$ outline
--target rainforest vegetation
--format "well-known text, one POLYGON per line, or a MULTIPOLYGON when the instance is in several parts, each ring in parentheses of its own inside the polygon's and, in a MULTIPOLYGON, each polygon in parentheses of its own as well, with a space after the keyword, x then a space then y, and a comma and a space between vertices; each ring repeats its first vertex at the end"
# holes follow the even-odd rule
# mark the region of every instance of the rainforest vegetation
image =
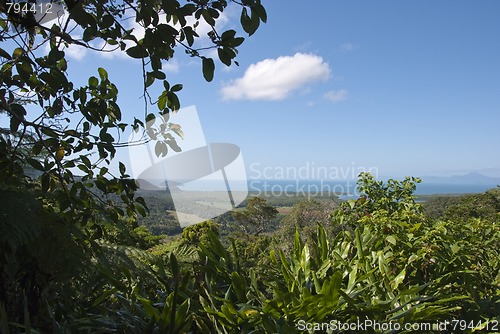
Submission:
MULTIPOLYGON (((369 174, 361 174, 358 185, 361 195, 358 199, 335 204, 312 200, 299 201, 268 230, 260 232, 259 221, 273 222, 279 211, 260 197, 250 198, 245 206, 220 222, 208 221, 187 227, 177 236, 155 236, 143 226, 136 227, 129 221, 117 226, 104 222, 98 233, 87 237, 85 228, 65 222, 61 214, 48 209, 37 201, 35 181, 32 192, 6 189, 2 193, 2 209, 1 326, 4 333, 30 331, 34 332, 235 333, 291 333, 304 331, 303 324, 350 323, 367 320, 403 326, 407 324, 450 322, 447 332, 494 331, 500 314, 499 299, 499 236, 500 187, 485 193, 454 198, 453 202, 438 197, 423 204, 416 203, 414 192, 417 179, 377 181, 369 174)), ((368 332, 385 332, 371 328, 368 332)))

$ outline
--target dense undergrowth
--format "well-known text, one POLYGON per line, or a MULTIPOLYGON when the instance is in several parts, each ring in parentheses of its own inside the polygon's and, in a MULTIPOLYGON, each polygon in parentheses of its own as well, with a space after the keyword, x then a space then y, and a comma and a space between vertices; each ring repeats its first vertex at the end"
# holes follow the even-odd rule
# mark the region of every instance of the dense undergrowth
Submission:
POLYGON ((345 328, 340 324, 370 321, 391 324, 392 332, 413 332, 406 324, 451 322, 444 332, 492 331, 500 319, 500 188, 492 189, 485 194, 464 197, 446 208, 441 215, 430 217, 414 199, 415 178, 383 183, 364 173, 359 180, 360 199, 343 202, 330 216, 327 223, 309 222, 307 236, 300 230, 291 231, 289 226, 273 234, 252 235, 237 233, 221 239, 216 223, 208 222, 187 228, 179 238, 161 243, 152 235, 125 222, 122 228, 103 224, 102 231, 89 233, 84 227, 69 223, 59 214, 43 206, 30 191, 7 190, 1 194, 3 202, 10 205, 1 207, 0 328, 2 333, 37 332, 72 333, 294 333, 318 329, 314 332, 391 332, 388 328, 345 328))

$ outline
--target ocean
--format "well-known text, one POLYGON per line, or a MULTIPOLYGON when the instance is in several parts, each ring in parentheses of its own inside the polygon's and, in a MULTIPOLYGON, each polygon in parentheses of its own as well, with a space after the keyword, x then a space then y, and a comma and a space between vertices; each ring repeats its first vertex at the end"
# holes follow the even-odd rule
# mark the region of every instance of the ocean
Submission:
MULTIPOLYGON (((277 196, 297 194, 315 196, 331 196, 340 197, 341 199, 356 198, 358 194, 356 190, 356 180, 331 181, 319 180, 248 180, 248 189, 250 192, 264 195, 273 195, 277 196)), ((417 185, 415 195, 457 194, 481 193, 498 185, 494 184, 459 184, 429 183, 424 182, 417 185)))
MULTIPOLYGON (((307 180, 303 179, 297 180, 252 179, 245 181, 232 181, 228 183, 232 191, 244 191, 246 187, 248 191, 255 195, 274 196, 295 196, 300 195, 308 197, 312 197, 319 196, 324 197, 357 198, 357 193, 356 188, 357 184, 357 180, 307 180)), ((497 184, 466 184, 444 183, 434 183, 424 182, 417 185, 415 195, 459 194, 482 193, 489 189, 497 187, 497 184)), ((184 191, 227 191, 226 185, 224 181, 204 180, 199 180, 192 182, 183 184, 178 187, 184 191)))

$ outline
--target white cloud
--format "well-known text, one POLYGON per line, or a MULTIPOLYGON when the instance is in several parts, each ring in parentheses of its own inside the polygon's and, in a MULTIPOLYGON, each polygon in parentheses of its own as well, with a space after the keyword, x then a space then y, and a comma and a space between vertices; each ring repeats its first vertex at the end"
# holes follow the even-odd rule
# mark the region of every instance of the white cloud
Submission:
POLYGON ((82 60, 87 54, 88 50, 87 49, 83 47, 78 45, 70 44, 66 49, 65 47, 64 51, 68 57, 72 58, 78 61, 82 60))
POLYGON ((345 100, 348 96, 349 92, 348 91, 344 89, 339 89, 341 90, 335 90, 329 91, 324 94, 324 98, 330 101, 336 103, 345 100))
POLYGON ((352 51, 357 47, 351 43, 346 43, 342 44, 339 48, 340 48, 340 50, 348 52, 352 51))
POLYGON ((221 91, 224 99, 231 100, 239 100, 243 99, 252 100, 281 100, 287 98, 291 92, 317 81, 325 80, 329 77, 330 71, 329 65, 325 63, 322 57, 310 54, 297 53, 293 56, 282 56, 275 59, 266 59, 255 64, 250 65, 241 78, 233 80, 223 87, 221 91))
POLYGON ((298 52, 305 52, 310 51, 313 45, 313 42, 309 40, 295 47, 294 50, 298 52))
POLYGON ((180 65, 177 59, 171 59, 162 63, 162 69, 166 72, 174 73, 178 73, 180 68, 180 65))

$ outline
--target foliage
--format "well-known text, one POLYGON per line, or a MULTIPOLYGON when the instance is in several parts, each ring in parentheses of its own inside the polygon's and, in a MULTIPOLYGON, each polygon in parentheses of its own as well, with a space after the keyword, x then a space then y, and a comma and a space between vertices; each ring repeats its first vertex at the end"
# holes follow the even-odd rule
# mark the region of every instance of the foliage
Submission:
MULTIPOLYGON (((184 236, 148 251, 98 240, 98 246, 87 260, 77 243, 73 243, 72 259, 82 259, 74 269, 61 271, 73 279, 54 279, 58 283, 43 284, 42 275, 36 274, 41 290, 39 299, 48 304, 37 312, 23 312, 23 303, 14 304, 17 314, 29 314, 29 324, 23 316, 14 317, 9 305, 0 305, 0 325, 9 329, 33 327, 42 331, 80 332, 183 333, 298 333, 307 331, 299 324, 344 323, 368 320, 389 323, 402 328, 393 332, 413 332, 403 328, 404 324, 462 319, 469 325, 462 332, 479 331, 478 325, 500 320, 500 228, 497 222, 475 217, 464 221, 433 220, 427 217, 411 195, 416 183, 409 178, 402 181, 389 180, 385 185, 365 174, 359 179, 360 199, 343 203, 331 216, 333 226, 338 228, 329 231, 319 224, 314 235, 306 242, 296 230, 289 253, 283 251, 284 246, 268 235, 244 235, 226 248, 214 231, 212 223, 206 222, 203 228, 188 229, 184 236), (51 290, 65 293, 61 295, 48 294, 51 290), (197 245, 180 245, 187 240, 197 245)), ((26 233, 19 226, 17 239, 0 239, 18 248, 42 246, 35 242, 37 231, 26 233)), ((39 272, 25 265, 23 270, 13 274, 19 277, 39 272)), ((33 199, 24 198, 33 205, 32 213, 26 212, 27 217, 42 210, 33 199)), ((18 291, 30 292, 19 279, 18 291)), ((385 332, 372 328, 367 332, 385 332)))
POLYGON ((169 236, 180 234, 182 230, 176 217, 173 213, 175 209, 170 193, 166 191, 146 191, 140 188, 136 193, 145 199, 144 200, 148 207, 148 213, 145 217, 139 216, 137 220, 139 225, 144 225, 148 230, 157 235, 164 234, 169 236))
POLYGON ((18 11, 4 1, 0 3, 0 115, 9 125, 8 129, 0 129, 0 193, 2 200, 0 219, 0 327, 3 332, 31 331, 33 327, 43 332, 115 331, 142 332, 151 328, 145 319, 158 320, 141 298, 143 293, 154 299, 159 289, 171 297, 163 300, 167 315, 155 330, 179 332, 185 324, 177 305, 185 311, 188 302, 178 305, 179 275, 172 260, 169 267, 172 280, 168 282, 162 258, 142 250, 158 243, 159 239, 138 225, 138 215, 146 216, 147 210, 145 199, 137 194, 138 184, 128 176, 124 163, 117 162, 117 175, 110 172, 117 149, 130 144, 119 140, 127 129, 143 133, 139 144, 154 140, 157 154, 165 156, 169 150, 179 151, 175 138, 184 136, 180 126, 169 122, 169 116, 180 109, 178 94, 183 85, 168 82, 163 67, 179 48, 201 61, 202 74, 208 82, 214 78, 215 62, 207 56, 209 49, 216 49, 220 61, 227 66, 234 64, 238 49, 244 40, 235 30, 217 31, 215 24, 230 5, 241 8, 241 28, 250 36, 268 18, 260 0, 238 1, 153 0, 119 2, 104 0, 58 1, 67 11, 65 17, 48 23, 37 20, 31 11, 18 11), (142 65, 142 93, 145 105, 144 114, 135 114, 132 124, 124 123, 117 87, 105 68, 95 68, 80 87, 71 76, 71 62, 67 60, 68 48, 98 52, 122 52, 142 65), (200 49, 196 27, 201 23, 209 25, 208 40, 212 46, 200 49), (156 98, 149 96, 155 83, 161 90, 156 98), (164 121, 165 127, 154 125, 157 118, 164 121), (136 28, 129 27, 131 18, 136 28), (153 105, 157 112, 149 111, 153 105))
POLYGON ((197 245, 201 242, 205 242, 208 237, 209 231, 217 236, 219 233, 219 229, 217 225, 212 221, 208 220, 197 224, 191 225, 183 229, 180 239, 181 244, 190 245, 197 245))
MULTIPOLYGON (((290 211, 280 222, 279 234, 281 235, 282 245, 293 245, 295 232, 298 231, 301 237, 306 243, 310 243, 316 234, 317 226, 318 222, 330 232, 328 233, 333 234, 331 220, 330 216, 334 208, 337 207, 336 203, 328 202, 330 203, 321 202, 314 200, 308 200, 306 201, 301 201, 293 205, 290 211)), ((285 254, 289 252, 289 250, 285 250, 285 254)))
POLYGON ((132 230, 131 235, 131 240, 130 245, 137 248, 145 250, 150 248, 158 244, 161 240, 165 238, 165 236, 159 235, 155 235, 151 232, 144 226, 138 226, 132 230))
POLYGON ((484 193, 480 194, 467 195, 460 197, 456 204, 449 206, 443 213, 443 219, 449 220, 466 222, 472 218, 478 218, 491 221, 500 220, 500 187, 488 190, 484 193))
MULTIPOLYGON (((288 257, 281 249, 271 253, 272 264, 268 265, 269 274, 258 276, 251 270, 247 280, 238 274, 227 272, 217 279, 233 288, 224 294, 223 305, 213 302, 217 290, 210 290, 212 303, 206 309, 223 328, 215 332, 299 332, 298 321, 311 323, 350 322, 369 320, 395 323, 404 328, 402 324, 463 319, 474 324, 472 328, 500 316, 498 305, 499 269, 498 238, 500 230, 494 223, 476 220, 467 227, 463 224, 428 220, 411 194, 415 186, 410 178, 400 182, 392 180, 386 185, 374 180, 367 174, 360 178, 360 189, 365 189, 361 201, 346 203, 334 213, 334 223, 345 224, 345 228, 330 241, 324 228, 320 224, 311 244, 305 244, 296 232, 292 253, 288 257), (371 196, 375 196, 387 205, 374 204, 371 196), (479 225, 486 229, 484 233, 476 234, 479 225)), ((241 258, 239 254, 232 256, 213 244, 204 251, 216 246, 218 256, 214 262, 230 264, 226 271, 234 267, 234 258, 241 258)), ((211 262, 205 268, 212 267, 211 262)))
POLYGON ((64 300, 69 304, 75 297, 71 290, 85 274, 84 269, 88 263, 82 245, 72 238, 72 235, 80 232, 74 230, 74 226, 65 223, 60 216, 43 206, 34 198, 33 194, 26 191, 12 191, 0 191, 0 199, 2 203, 0 207, 0 245, 1 249, 0 264, 0 308, 3 312, 0 322, 8 320, 14 323, 20 323, 31 322, 41 329, 50 328, 50 311, 46 304, 51 304, 52 310, 57 312, 64 300))
POLYGON ((247 201, 247 205, 244 210, 233 211, 233 217, 237 225, 244 233, 249 234, 258 235, 266 230, 270 224, 279 212, 273 207, 267 204, 266 200, 260 197, 252 197, 247 201))
POLYGON ((214 76, 214 61, 202 54, 207 49, 216 48, 221 62, 228 66, 235 62, 237 49, 245 40, 232 29, 220 33, 215 28, 216 22, 231 3, 242 7, 241 24, 244 31, 250 35, 268 18, 260 0, 243 1, 188 1, 181 3, 175 0, 159 1, 128 1, 123 3, 90 0, 82 2, 61 1, 67 12, 67 20, 55 20, 53 24, 37 22, 31 12, 17 12, 3 2, 0 8, 0 39, 3 43, 0 52, 2 75, 0 79, 0 113, 10 119, 10 129, 3 130, 7 135, 0 138, 0 179, 7 186, 20 186, 28 168, 36 170, 40 175, 41 192, 51 193, 47 200, 71 221, 101 223, 104 214, 106 220, 116 221, 125 216, 134 217, 138 214, 146 215, 145 202, 142 197, 133 197, 138 185, 126 174, 125 166, 119 162, 119 175, 112 175, 108 168, 118 148, 130 144, 116 141, 127 128, 143 132, 143 138, 137 144, 155 140, 158 155, 166 156, 168 149, 179 151, 174 136, 183 137, 179 124, 168 123, 169 115, 181 107, 176 93, 183 88, 180 84, 170 85, 161 65, 173 57, 176 47, 182 47, 190 56, 202 59, 202 73, 209 82, 214 76), (82 87, 77 87, 68 75, 69 67, 65 52, 69 47, 87 49, 97 52, 122 52, 141 62, 143 69, 143 94, 145 105, 155 104, 159 113, 149 113, 147 106, 143 118, 134 118, 133 124, 124 124, 118 98, 118 89, 104 68, 98 68, 82 87), (211 27, 208 38, 213 45, 209 48, 197 49, 195 43, 200 38, 195 29, 202 21, 211 27), (157 99, 151 99, 148 91, 156 81, 160 81, 163 89, 157 99), (125 28, 130 17, 135 18, 136 29, 125 28), (155 117, 161 118, 166 127, 155 127, 155 117), (109 197, 116 194, 124 206, 118 205, 109 197), (74 30, 83 32, 81 40, 71 34, 74 30), (84 175, 75 179, 75 169, 84 175), (98 153, 98 157, 92 158, 92 153, 98 153))
POLYGON ((248 235, 240 233, 234 233, 229 236, 230 242, 230 248, 235 255, 236 253, 238 264, 240 269, 240 273, 248 275, 252 272, 260 279, 264 279, 269 273, 268 268, 271 262, 269 256, 269 252, 276 247, 276 236, 267 234, 253 235, 248 235))
MULTIPOLYGON (((264 284, 273 289, 272 297, 256 293, 257 297, 253 296, 251 288, 246 292, 261 302, 253 314, 252 321, 260 320, 254 328, 263 332, 296 332, 299 321, 311 323, 327 323, 331 321, 352 322, 366 319, 400 324, 422 322, 441 320, 464 319, 475 326, 500 316, 498 305, 499 269, 498 238, 500 230, 493 222, 476 220, 467 225, 452 222, 432 221, 425 217, 419 204, 415 203, 412 195, 415 185, 410 177, 401 182, 391 180, 386 184, 376 181, 369 175, 361 175, 360 182, 361 200, 344 203, 334 214, 334 223, 345 226, 331 241, 321 224, 310 244, 304 244, 297 231, 292 253, 288 256, 281 250, 271 253, 273 273, 264 284), (480 225, 485 233, 476 233, 480 225)), ((251 279, 247 286, 257 283, 251 279)), ((234 332, 244 327, 233 327, 234 332)), ((229 320, 230 316, 225 313, 224 317, 229 320)), ((238 314, 236 306, 233 316, 238 314)))
POLYGON ((451 206, 456 204, 461 198, 457 196, 439 196, 437 197, 433 197, 423 203, 424 213, 429 217, 433 219, 442 219, 444 213, 447 208, 451 206))

